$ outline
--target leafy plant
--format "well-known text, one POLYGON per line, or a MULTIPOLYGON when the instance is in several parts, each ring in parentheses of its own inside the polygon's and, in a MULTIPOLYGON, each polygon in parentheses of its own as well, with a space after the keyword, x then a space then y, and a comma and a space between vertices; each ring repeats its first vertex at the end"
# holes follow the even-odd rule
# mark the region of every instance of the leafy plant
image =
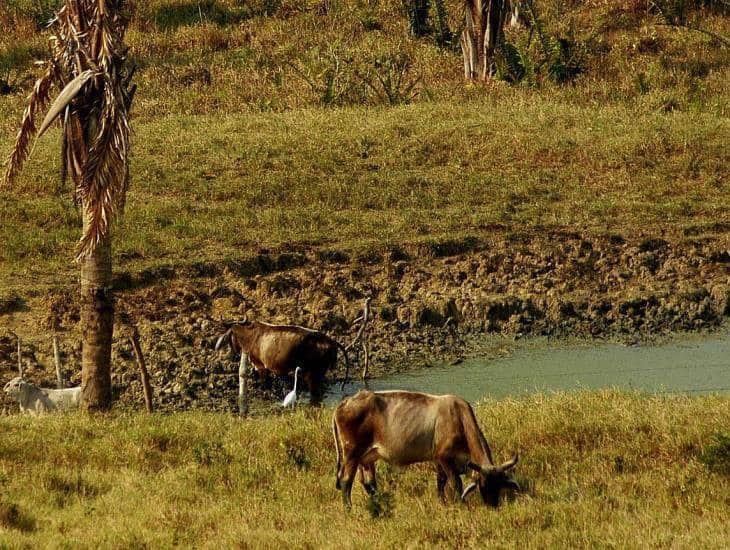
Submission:
POLYGON ((428 20, 428 16, 430 9, 430 0, 404 0, 404 6, 406 10, 411 34, 416 37, 423 37, 428 35, 432 31, 428 20))
POLYGON ((290 61, 286 63, 296 75, 306 82, 317 97, 320 104, 326 106, 333 106, 352 103, 353 96, 357 96, 356 84, 353 79, 349 69, 352 59, 344 55, 342 50, 337 46, 330 46, 324 54, 318 51, 314 51, 315 59, 306 65, 295 61, 290 61))
POLYGON ((17 86, 22 73, 22 69, 27 67, 38 53, 33 47, 27 44, 19 43, 21 44, 13 44, 0 51, 0 95, 11 93, 17 86))
POLYGON ((711 443, 704 448, 702 453, 698 459, 712 470, 725 475, 730 475, 730 433, 719 433, 714 435, 711 443))
POLYGON ((683 28, 705 34, 726 47, 730 47, 730 41, 727 37, 705 29, 701 24, 701 19, 702 15, 690 15, 696 12, 700 8, 705 7, 710 10, 725 15, 730 13, 730 1, 726 0, 651 0, 650 5, 664 20, 664 24, 674 27, 683 28))
POLYGON ((362 70, 355 72, 361 81, 369 88, 374 95, 377 102, 393 105, 410 103, 419 93, 418 87, 421 82, 421 76, 412 74, 413 65, 412 58, 406 53, 401 52, 393 54, 382 54, 375 58, 369 66, 362 70))
POLYGON ((395 507, 393 494, 385 491, 378 491, 369 498, 367 502, 366 507, 372 519, 387 518, 392 516, 395 507))
POLYGON ((53 18, 55 13, 62 4, 63 0, 33 0, 33 3, 26 0, 5 0, 6 5, 5 8, 8 12, 15 13, 21 13, 25 16, 30 16, 36 26, 39 30, 47 26, 51 19, 53 18))
POLYGON ((548 33, 541 18, 537 14, 533 3, 527 3, 525 7, 530 25, 530 30, 527 39, 515 44, 504 41, 498 46, 497 67, 497 77, 511 83, 522 83, 528 86, 537 86, 542 79, 548 79, 559 84, 570 82, 584 71, 587 46, 595 37, 595 33, 582 41, 574 37, 575 33, 572 29, 567 36, 554 36, 548 33))
POLYGON ((445 5, 444 0, 434 0, 435 22, 435 38, 437 46, 447 48, 454 45, 454 35, 451 30, 448 23, 448 13, 445 5))

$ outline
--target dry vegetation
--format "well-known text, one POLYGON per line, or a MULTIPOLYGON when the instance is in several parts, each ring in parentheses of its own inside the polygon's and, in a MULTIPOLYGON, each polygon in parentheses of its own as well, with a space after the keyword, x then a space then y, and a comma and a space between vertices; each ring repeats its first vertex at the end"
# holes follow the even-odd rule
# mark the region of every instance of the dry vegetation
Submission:
POLYGON ((526 491, 494 512, 475 501, 466 506, 442 506, 436 499, 434 473, 427 467, 415 467, 399 472, 379 465, 381 495, 369 504, 361 487, 355 487, 353 514, 346 516, 334 487, 334 454, 329 426, 330 410, 240 421, 228 415, 195 413, 150 417, 135 413, 92 419, 83 416, 47 417, 39 421, 21 417, 0 417, 0 546, 21 547, 247 547, 337 548, 448 547, 635 547, 724 548, 730 535, 727 519, 730 491, 728 434, 730 408, 726 397, 650 397, 610 392, 542 396, 485 403, 476 408, 480 421, 498 457, 518 448, 523 458, 516 471, 526 491))
MULTIPOLYGON (((459 53, 451 46, 440 47, 433 36, 411 39, 403 5, 389 2, 175 1, 143 2, 128 37, 138 69, 132 186, 126 218, 118 232, 115 264, 126 270, 157 264, 173 264, 192 255, 208 262, 266 247, 299 244, 349 248, 424 239, 492 235, 498 226, 504 233, 551 227, 593 232, 680 234, 683 227, 728 223, 728 47, 703 32, 660 25, 667 20, 646 2, 538 2, 546 45, 523 30, 509 32, 512 59, 524 73, 519 83, 464 84, 459 53)), ((58 186, 54 138, 42 141, 18 188, 0 190, 0 287, 42 288, 68 281, 72 250, 80 220, 75 207, 58 186)), ((43 57, 44 40, 36 30, 55 2, 14 0, 0 6, 0 22, 13 31, 0 38, 0 67, 5 67, 6 95, 0 96, 0 149, 9 151, 37 58, 43 57)), ((684 21, 726 37, 730 32, 722 3, 705 2, 703 7, 690 4, 684 21)), ((458 3, 447 3, 451 30, 461 28, 458 3)), ((507 67, 501 62, 502 77, 514 80, 514 66, 507 67)))
MULTIPOLYGON (((452 45, 411 37, 401 1, 153 0, 142 3, 128 38, 139 67, 131 189, 126 214, 117 230, 115 265, 126 271, 237 258, 269 248, 367 249, 392 244, 497 236, 556 229, 586 233, 702 238, 706 229, 725 239, 730 222, 728 168, 730 52, 719 36, 730 36, 727 4, 721 1, 538 1, 544 36, 528 42, 528 31, 509 31, 510 49, 500 62, 500 79, 488 85, 463 83, 460 55, 452 45), (662 25, 669 20, 710 32, 662 25)), ((0 547, 272 547, 514 546, 527 547, 569 546, 723 548, 729 539, 728 433, 730 410, 727 397, 652 397, 603 392, 484 402, 477 410, 487 436, 500 456, 518 447, 524 459, 517 470, 527 491, 495 512, 475 505, 442 507, 435 498, 434 475, 425 467, 399 472, 380 467, 382 494, 369 504, 358 488, 354 514, 345 516, 334 490, 334 459, 327 410, 242 421, 224 414, 200 413, 146 416, 123 412, 107 417, 0 418, 0 547)), ((81 216, 58 182, 54 138, 42 141, 16 189, 0 189, 0 298, 72 284, 75 269, 71 262, 81 216)), ((9 152, 25 101, 47 46, 38 30, 59 0, 7 0, 0 5, 0 152, 9 152)), ((459 3, 446 3, 451 30, 460 31, 459 3)))

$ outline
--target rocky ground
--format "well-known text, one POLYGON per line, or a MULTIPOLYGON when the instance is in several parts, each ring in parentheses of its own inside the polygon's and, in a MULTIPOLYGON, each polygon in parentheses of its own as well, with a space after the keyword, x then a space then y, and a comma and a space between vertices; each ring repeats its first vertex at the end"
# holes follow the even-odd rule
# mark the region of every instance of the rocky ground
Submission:
MULTIPOLYGON (((179 271, 165 270, 118 277, 118 310, 125 310, 139 327, 159 409, 168 410, 192 408, 234 410, 237 381, 237 359, 212 350, 224 322, 247 317, 274 322, 299 324, 323 330, 346 344, 353 340, 358 327, 350 325, 370 295, 374 318, 369 330, 373 376, 413 368, 431 361, 453 361, 473 351, 469 343, 484 334, 576 336, 641 340, 675 331, 708 329, 719 326, 730 314, 730 249, 727 228, 719 227, 708 235, 689 235, 673 242, 657 238, 627 239, 612 235, 586 237, 570 233, 436 243, 355 254, 333 251, 263 251, 253 259, 213 266, 198 265, 179 271)), ((23 360, 28 378, 51 386, 55 382, 49 327, 53 321, 59 325, 63 361, 74 383, 79 381, 80 340, 78 334, 78 311, 72 287, 49 296, 6 297, 0 315, 0 371, 4 382, 17 372, 14 331, 23 339, 23 360)), ((137 406, 143 401, 131 347, 122 327, 115 337, 113 377, 121 403, 137 406)), ((256 386, 256 396, 273 401, 284 394, 282 381, 267 388, 256 386)), ((16 410, 13 404, 0 400, 0 409, 16 410)), ((343 364, 330 378, 342 378, 343 364)))

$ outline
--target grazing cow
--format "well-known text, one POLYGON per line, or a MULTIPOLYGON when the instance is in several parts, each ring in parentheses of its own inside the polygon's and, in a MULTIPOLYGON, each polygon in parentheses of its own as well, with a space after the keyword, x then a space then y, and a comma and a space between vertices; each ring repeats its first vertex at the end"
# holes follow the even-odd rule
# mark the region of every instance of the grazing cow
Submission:
POLYGON ((349 373, 349 364, 346 350, 339 342, 321 332, 303 327, 290 325, 276 325, 258 321, 245 320, 230 327, 217 341, 215 348, 217 351, 225 341, 229 341, 232 348, 236 353, 245 353, 261 377, 269 372, 279 376, 286 376, 293 372, 297 366, 301 368, 302 377, 309 388, 313 403, 318 404, 322 397, 324 377, 327 371, 336 365, 338 349, 342 350, 345 360, 346 368, 345 379, 349 373))
POLYGON ((332 427, 337 451, 337 488, 341 490, 345 508, 351 507, 351 489, 356 471, 360 468, 362 484, 369 494, 375 493, 375 461, 382 459, 391 464, 403 466, 419 462, 432 462, 436 465, 438 494, 444 500, 447 480, 451 483, 456 498, 462 500, 477 487, 485 504, 495 506, 499 504, 501 488, 519 489, 517 484, 508 474, 518 461, 517 456, 502 465, 495 465, 487 442, 479 427, 473 410, 465 400, 453 395, 434 395, 403 391, 391 391, 375 392, 363 390, 343 400, 334 411, 332 427), (473 482, 462 492, 461 474, 473 470, 473 482))
POLYGON ((61 389, 48 389, 40 388, 20 377, 16 377, 5 385, 4 390, 10 397, 17 400, 20 406, 20 411, 32 414, 38 414, 48 412, 78 409, 81 401, 81 387, 61 389))

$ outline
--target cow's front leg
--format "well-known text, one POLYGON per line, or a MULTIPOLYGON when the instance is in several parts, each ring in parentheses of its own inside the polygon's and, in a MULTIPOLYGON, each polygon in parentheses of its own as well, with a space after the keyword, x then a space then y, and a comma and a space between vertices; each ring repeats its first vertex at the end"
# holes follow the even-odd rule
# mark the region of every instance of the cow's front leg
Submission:
POLYGON ((345 509, 349 511, 351 508, 351 492, 354 479, 358 467, 358 463, 354 458, 348 457, 345 461, 341 478, 340 479, 340 484, 343 502, 345 509))
POLYGON ((443 469, 448 481, 451 485, 454 492, 454 499, 458 502, 460 502, 460 498, 463 490, 463 486, 459 471, 455 466, 452 460, 447 460, 439 461, 439 466, 443 469))
POLYGON ((363 487, 368 494, 372 496, 376 493, 377 487, 375 467, 374 462, 369 464, 360 466, 361 482, 363 487))

